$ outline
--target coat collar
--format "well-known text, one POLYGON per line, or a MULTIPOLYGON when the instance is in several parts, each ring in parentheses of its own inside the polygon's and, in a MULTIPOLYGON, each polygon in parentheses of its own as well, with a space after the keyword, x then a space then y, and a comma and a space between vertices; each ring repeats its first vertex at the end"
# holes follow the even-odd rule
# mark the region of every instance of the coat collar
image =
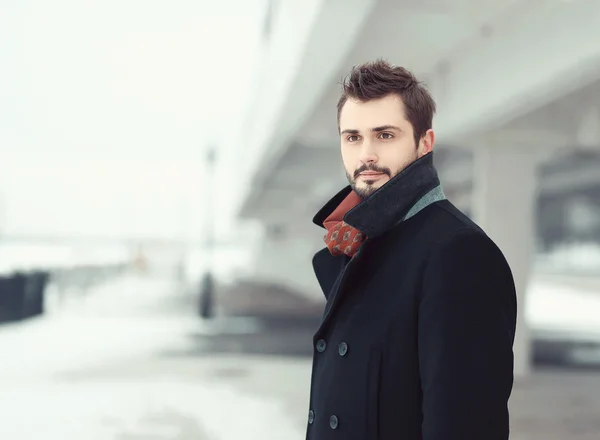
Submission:
MULTIPOLYGON (((417 160, 391 179, 384 185, 367 198, 346 213, 343 220, 348 224, 356 228, 369 238, 374 238, 384 233, 400 222, 404 220, 415 205, 427 195, 437 192, 436 201, 443 197, 437 172, 433 164, 433 153, 429 153, 417 160)), ((332 198, 312 219, 315 224, 323 227, 324 220, 333 212, 352 190, 350 186, 347 186, 332 198)))

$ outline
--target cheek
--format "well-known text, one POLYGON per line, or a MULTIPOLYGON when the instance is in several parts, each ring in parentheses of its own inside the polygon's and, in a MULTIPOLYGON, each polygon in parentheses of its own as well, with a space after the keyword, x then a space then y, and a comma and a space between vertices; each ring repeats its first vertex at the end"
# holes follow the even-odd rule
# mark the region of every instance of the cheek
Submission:
POLYGON ((358 159, 358 157, 350 148, 342 146, 341 148, 342 158, 343 163, 346 170, 354 170, 356 167, 356 162, 358 159))
POLYGON ((391 168, 395 168, 405 166, 407 162, 411 162, 415 160, 417 154, 417 150, 414 146, 408 145, 399 145, 395 148, 391 148, 386 150, 385 157, 382 158, 385 162, 387 166, 391 168))

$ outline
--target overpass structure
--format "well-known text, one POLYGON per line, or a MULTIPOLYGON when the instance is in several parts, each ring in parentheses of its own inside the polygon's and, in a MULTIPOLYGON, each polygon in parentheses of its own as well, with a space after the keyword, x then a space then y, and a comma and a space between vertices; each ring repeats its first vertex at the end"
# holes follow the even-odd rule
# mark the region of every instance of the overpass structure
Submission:
MULTIPOLYGON (((231 216, 260 221, 265 234, 256 255, 255 276, 276 281, 314 295, 322 295, 312 273, 311 256, 321 246, 322 232, 310 222, 315 211, 346 183, 339 154, 335 104, 340 92, 339 81, 352 66, 380 57, 408 68, 427 84, 439 106, 433 126, 437 134, 436 157, 448 197, 470 213, 503 250, 513 269, 521 305, 524 297, 534 250, 534 205, 542 182, 537 171, 551 156, 574 150, 593 150, 600 147, 600 31, 600 1, 516 0, 501 2, 493 0, 401 0, 282 0, 271 2, 259 68, 255 76, 254 99, 248 110, 235 156, 221 157, 230 165, 236 163, 236 191, 227 202, 231 216), (456 152, 467 150, 469 160, 456 160, 456 152)), ((529 338, 524 313, 520 313, 515 347, 516 375, 526 375, 529 368, 529 338)), ((546 188, 552 187, 557 179, 547 179, 546 188)))

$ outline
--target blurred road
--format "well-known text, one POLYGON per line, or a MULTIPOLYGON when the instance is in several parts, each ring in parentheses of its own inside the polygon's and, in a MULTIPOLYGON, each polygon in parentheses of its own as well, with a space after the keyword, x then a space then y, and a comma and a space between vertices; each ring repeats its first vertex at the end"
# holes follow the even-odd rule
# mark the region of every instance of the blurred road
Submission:
MULTIPOLYGON (((306 312, 311 308, 287 309, 284 317, 264 314, 259 320, 241 317, 219 318, 209 323, 196 319, 193 298, 179 294, 177 286, 167 281, 129 277, 90 292, 85 299, 54 315, 25 323, 0 327, 0 387, 2 391, 0 437, 18 440, 59 440, 80 438, 88 440, 231 440, 236 439, 291 440, 304 438, 310 370, 311 339, 319 317, 306 312)), ((547 367, 525 381, 517 383, 511 405, 514 440, 598 440, 600 433, 600 370, 547 367)), ((223 302, 231 301, 224 292, 223 302)))
MULTIPOLYGON (((305 400, 300 396, 302 411, 284 406, 280 392, 291 397, 296 390, 285 391, 291 373, 295 381, 308 381, 309 361, 287 360, 284 355, 279 362, 265 358, 236 354, 232 343, 202 345, 214 332, 227 339, 223 330, 246 333, 256 326, 243 319, 213 322, 209 326, 198 319, 191 298, 181 294, 177 285, 168 281, 132 277, 121 279, 91 291, 51 315, 24 322, 0 326, 0 419, 0 438, 19 440, 60 440, 71 439, 102 440, 164 439, 185 440, 218 440, 246 438, 275 439, 301 438, 304 424, 305 400), (257 392, 268 383, 274 392, 257 392), (219 346, 226 348, 220 356, 214 355, 219 346)), ((296 388, 299 394, 307 392, 303 386, 296 388)))

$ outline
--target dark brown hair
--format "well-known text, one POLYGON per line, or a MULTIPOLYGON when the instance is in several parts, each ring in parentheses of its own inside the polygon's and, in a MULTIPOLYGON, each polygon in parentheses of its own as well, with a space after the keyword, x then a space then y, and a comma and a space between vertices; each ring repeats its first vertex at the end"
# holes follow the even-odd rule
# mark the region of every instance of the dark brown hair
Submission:
POLYGON ((412 124, 416 145, 432 126, 433 117, 436 110, 436 104, 429 92, 422 83, 420 83, 412 73, 403 67, 394 66, 382 59, 377 60, 353 67, 349 74, 342 80, 343 92, 337 104, 337 117, 339 125, 341 111, 348 98, 356 99, 362 101, 367 101, 384 97, 393 94, 399 96, 404 103, 406 119, 412 124))

